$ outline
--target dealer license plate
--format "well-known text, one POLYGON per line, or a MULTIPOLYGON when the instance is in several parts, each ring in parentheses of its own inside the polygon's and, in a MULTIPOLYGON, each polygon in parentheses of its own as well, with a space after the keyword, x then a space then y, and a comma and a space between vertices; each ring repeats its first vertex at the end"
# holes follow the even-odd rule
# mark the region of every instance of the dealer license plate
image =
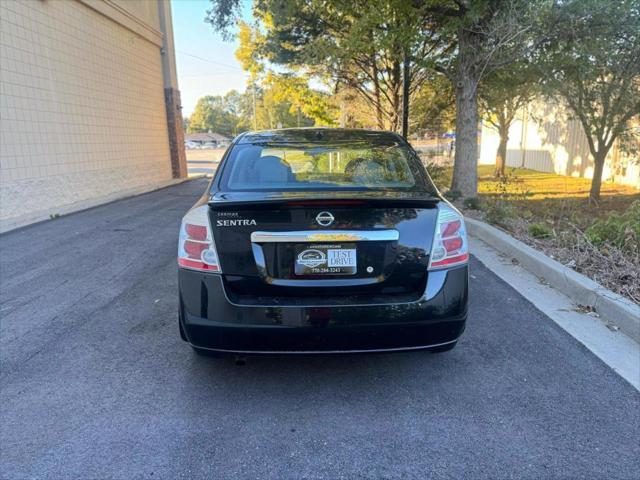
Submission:
POLYGON ((294 270, 296 275, 352 275, 357 273, 357 265, 356 246, 352 242, 351 244, 309 244, 296 247, 295 269, 294 270))

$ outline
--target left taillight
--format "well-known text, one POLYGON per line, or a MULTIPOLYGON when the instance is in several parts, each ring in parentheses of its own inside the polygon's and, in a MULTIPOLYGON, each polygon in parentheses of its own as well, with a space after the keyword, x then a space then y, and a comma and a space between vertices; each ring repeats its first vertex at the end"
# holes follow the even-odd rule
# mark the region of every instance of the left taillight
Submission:
POLYGON ((214 272, 219 272, 221 271, 218 257, 208 217, 208 206, 204 205, 191 209, 183 218, 180 230, 178 250, 178 263, 180 267, 201 271, 214 272))
POLYGON ((430 259, 429 266, 429 270, 452 267, 467 263, 469 258, 468 241, 463 216, 456 210, 446 203, 442 202, 438 205, 438 216, 430 259))

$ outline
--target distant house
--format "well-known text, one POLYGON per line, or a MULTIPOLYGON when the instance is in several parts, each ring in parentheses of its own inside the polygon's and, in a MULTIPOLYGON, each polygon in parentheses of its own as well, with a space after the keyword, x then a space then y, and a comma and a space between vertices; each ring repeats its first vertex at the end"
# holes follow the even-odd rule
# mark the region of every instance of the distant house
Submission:
POLYGON ((207 133, 195 133, 185 134, 185 142, 188 143, 188 142, 195 143, 201 145, 208 143, 214 143, 215 145, 226 144, 231 142, 232 138, 221 134, 209 132, 207 133))

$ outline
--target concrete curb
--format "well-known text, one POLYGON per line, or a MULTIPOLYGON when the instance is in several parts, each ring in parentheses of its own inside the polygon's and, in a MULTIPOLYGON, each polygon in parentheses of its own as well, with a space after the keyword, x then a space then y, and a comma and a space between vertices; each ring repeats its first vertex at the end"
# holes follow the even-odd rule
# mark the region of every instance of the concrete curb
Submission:
POLYGON ((640 307, 629 300, 607 289, 590 279, 565 266, 500 230, 483 222, 469 218, 465 218, 466 223, 469 234, 480 239, 502 253, 518 260, 521 266, 535 275, 542 278, 552 286, 567 296, 577 304, 593 307, 603 321, 616 325, 624 333, 640 344, 640 307))
POLYGON ((125 190, 104 196, 59 207, 51 208, 21 216, 0 220, 0 234, 39 222, 50 220, 50 215, 54 213, 61 216, 77 212, 119 200, 147 193, 200 178, 202 178, 206 175, 196 175, 194 176, 174 179, 125 190))

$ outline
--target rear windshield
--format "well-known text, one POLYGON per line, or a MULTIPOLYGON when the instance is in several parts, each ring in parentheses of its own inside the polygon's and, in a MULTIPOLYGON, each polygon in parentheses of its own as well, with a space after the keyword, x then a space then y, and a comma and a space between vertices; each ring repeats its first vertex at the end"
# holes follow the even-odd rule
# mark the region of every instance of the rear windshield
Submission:
POLYGON ((227 159, 222 173, 221 186, 224 191, 236 191, 329 190, 378 189, 424 190, 433 191, 419 161, 411 151, 391 136, 390 141, 373 144, 365 142, 343 142, 331 144, 243 143, 234 146, 227 159))

